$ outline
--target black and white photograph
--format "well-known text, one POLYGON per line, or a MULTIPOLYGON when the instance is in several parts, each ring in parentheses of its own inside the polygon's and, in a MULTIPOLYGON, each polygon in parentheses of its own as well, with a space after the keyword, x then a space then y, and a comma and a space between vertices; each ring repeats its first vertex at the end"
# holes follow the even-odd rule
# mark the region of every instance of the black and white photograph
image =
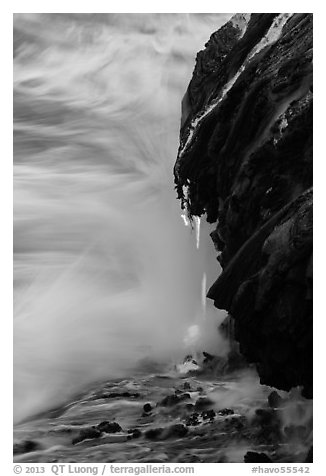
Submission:
MULTIPOLYGON (((115 464, 136 464, 139 472, 171 472, 202 474, 203 463, 238 463, 251 463, 251 473, 274 466, 281 472, 311 473, 313 460, 313 194, 313 13, 174 13, 112 12, 108 1, 107 13, 93 12, 12 13, 13 39, 13 448, 14 473, 64 474, 59 465, 69 465, 69 473, 112 474, 115 464), (97 473, 99 462, 108 464, 97 473)), ((227 4, 213 4, 211 10, 232 8, 227 4)), ((261 7, 273 11, 272 2, 261 7)))

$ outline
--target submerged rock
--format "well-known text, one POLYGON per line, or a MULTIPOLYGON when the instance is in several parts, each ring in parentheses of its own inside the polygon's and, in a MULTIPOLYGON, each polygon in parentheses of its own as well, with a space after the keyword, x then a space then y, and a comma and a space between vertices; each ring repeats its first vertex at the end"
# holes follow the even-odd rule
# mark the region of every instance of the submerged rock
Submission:
POLYGON ((185 425, 181 424, 174 424, 168 428, 167 437, 183 437, 188 433, 188 429, 185 425))
POLYGON ((72 444, 76 444, 89 439, 95 439, 101 437, 105 433, 109 434, 116 433, 122 431, 121 426, 116 422, 103 421, 96 426, 92 426, 88 428, 82 429, 77 437, 72 440, 72 444))
POLYGON ((135 428, 137 429, 130 429, 129 428, 128 433, 131 437, 132 438, 139 438, 142 434, 142 433, 139 429, 135 428))
POLYGON ((198 53, 192 78, 182 102, 182 124, 180 134, 180 145, 174 171, 178 196, 189 217, 206 215, 207 222, 216 224, 216 229, 211 234, 223 270, 209 290, 208 295, 217 307, 228 311, 234 321, 233 337, 240 343, 239 351, 251 363, 255 363, 262 383, 287 391, 301 385, 305 396, 312 397, 312 99, 312 14, 256 14, 236 14, 229 22, 211 36, 204 49, 198 53))

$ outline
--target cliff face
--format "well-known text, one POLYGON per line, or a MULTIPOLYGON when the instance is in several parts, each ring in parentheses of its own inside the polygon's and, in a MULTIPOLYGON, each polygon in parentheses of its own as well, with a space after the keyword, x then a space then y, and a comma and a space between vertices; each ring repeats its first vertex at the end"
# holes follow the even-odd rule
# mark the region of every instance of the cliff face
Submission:
POLYGON ((249 362, 256 363, 262 383, 286 390, 301 384, 305 396, 312 396, 312 14, 237 14, 217 32, 213 34, 203 50, 198 53, 194 73, 182 103, 182 121, 179 152, 175 168, 175 180, 178 196, 190 216, 205 214, 208 222, 217 224, 215 231, 211 234, 223 271, 207 293, 217 308, 228 310, 235 322, 235 338, 240 342, 240 350, 249 362))

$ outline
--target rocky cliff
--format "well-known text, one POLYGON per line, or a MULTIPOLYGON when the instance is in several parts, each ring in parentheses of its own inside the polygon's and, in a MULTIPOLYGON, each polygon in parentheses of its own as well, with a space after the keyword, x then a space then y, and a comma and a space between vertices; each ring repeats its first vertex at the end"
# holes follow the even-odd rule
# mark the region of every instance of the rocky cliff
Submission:
POLYGON ((208 297, 213 299, 216 307, 227 310, 234 320, 235 338, 240 344, 240 350, 249 362, 256 363, 261 383, 287 390, 296 386, 302 386, 304 396, 312 397, 312 14, 237 14, 217 32, 213 33, 204 50, 198 53, 193 75, 182 103, 182 118, 178 156, 175 167, 175 180, 178 196, 190 217, 204 215, 209 223, 216 223, 216 229, 211 234, 223 272, 209 289, 208 297))

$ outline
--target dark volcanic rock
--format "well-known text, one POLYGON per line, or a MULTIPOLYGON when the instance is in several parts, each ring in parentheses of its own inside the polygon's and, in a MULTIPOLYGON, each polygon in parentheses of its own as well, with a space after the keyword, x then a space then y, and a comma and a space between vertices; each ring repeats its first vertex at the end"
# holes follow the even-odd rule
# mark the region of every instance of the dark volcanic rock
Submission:
POLYGON ((194 412, 186 418, 186 425, 189 426, 196 426, 200 424, 199 419, 198 421, 199 415, 199 413, 195 412, 194 412))
POLYGON ((41 447, 38 442, 31 440, 26 440, 22 442, 14 444, 13 447, 13 453, 14 455, 26 453, 30 452, 35 451, 41 448, 41 447))
POLYGON ((195 409, 197 410, 200 409, 204 409, 212 405, 213 403, 209 398, 205 397, 201 397, 196 401, 195 405, 195 409))
POLYGON ((89 428, 88 428, 81 430, 78 436, 72 440, 72 444, 76 444, 88 439, 93 439, 101 437, 102 431, 95 427, 91 427, 89 428))
POLYGON ((247 463, 271 463, 272 461, 265 453, 261 453, 253 452, 248 451, 244 457, 244 462, 247 463))
POLYGON ((209 420, 207 419, 211 420, 214 419, 214 418, 216 415, 215 411, 212 409, 204 411, 201 414, 201 415, 204 421, 205 420, 209 420))
POLYGON ((98 426, 97 424, 97 429, 102 432, 109 433, 114 433, 122 431, 122 429, 120 425, 116 422, 102 421, 98 426))
POLYGON ((304 396, 312 397, 312 98, 312 14, 244 14, 235 16, 217 32, 212 35, 204 50, 198 53, 194 73, 183 101, 183 114, 178 157, 174 170, 177 193, 189 217, 205 215, 208 222, 218 224, 211 234, 223 271, 208 292, 216 307, 227 310, 234 320, 234 337, 240 344, 239 349, 249 363, 255 363, 262 383, 287 391, 293 387, 302 386, 304 396))
POLYGON ((231 409, 225 408, 221 410, 217 413, 221 416, 233 415, 234 413, 235 412, 231 409))
POLYGON ((145 413, 148 413, 152 411, 152 407, 150 403, 146 403, 145 405, 144 403, 143 409, 145 413))
POLYGON ((271 408, 280 408, 283 404, 284 402, 281 396, 275 391, 272 391, 268 397, 268 403, 271 408))
POLYGON ((188 428, 184 425, 180 423, 169 426, 169 427, 165 428, 153 428, 145 432, 145 437, 150 440, 163 440, 174 437, 178 438, 186 436, 188 432, 188 428))
POLYGON ((128 430, 128 434, 133 438, 139 438, 142 434, 140 430, 136 428, 137 429, 132 429, 128 430))
POLYGON ((175 394, 169 395, 163 398, 163 399, 159 404, 159 405, 164 406, 173 406, 186 400, 188 400, 191 398, 189 393, 182 393, 179 395, 175 394))
POLYGON ((160 438, 164 430, 163 428, 154 428, 147 430, 145 433, 145 437, 150 440, 156 440, 160 438))

